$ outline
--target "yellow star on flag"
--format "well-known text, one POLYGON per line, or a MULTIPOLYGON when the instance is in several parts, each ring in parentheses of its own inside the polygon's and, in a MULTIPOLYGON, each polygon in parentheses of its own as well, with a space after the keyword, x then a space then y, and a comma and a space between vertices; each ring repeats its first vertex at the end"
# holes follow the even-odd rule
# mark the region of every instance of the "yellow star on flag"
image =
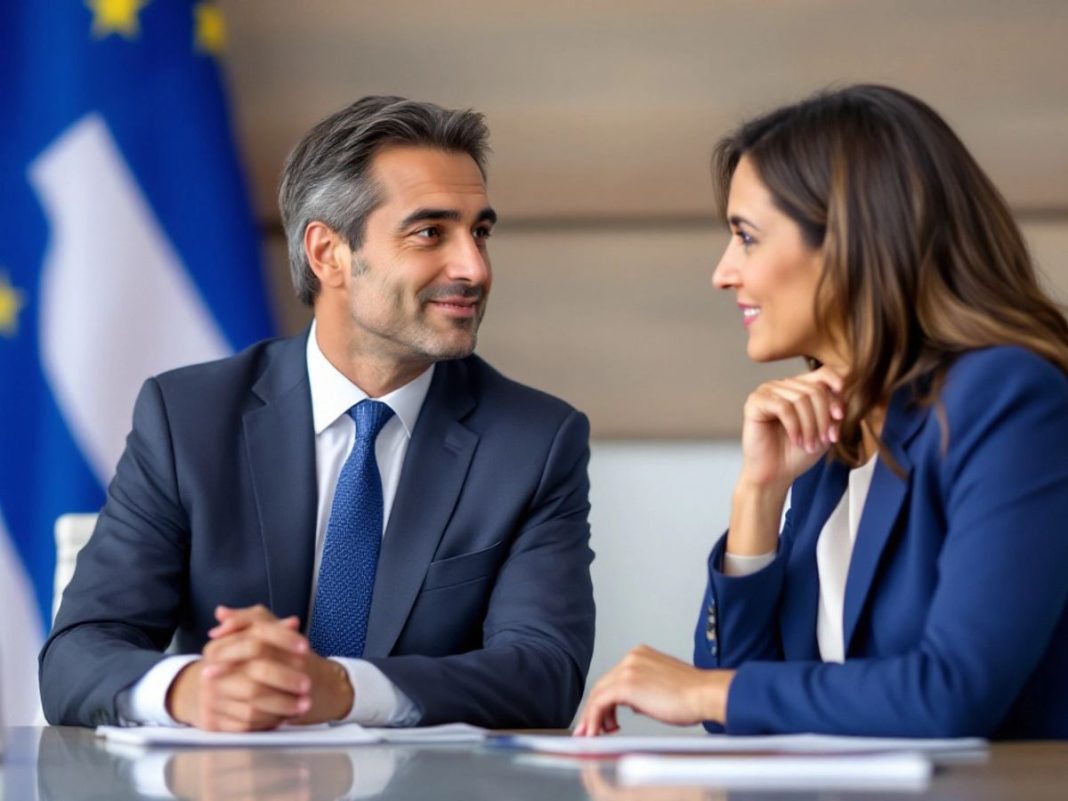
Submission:
POLYGON ((225 48, 226 40, 226 30, 225 21, 221 10, 214 3, 202 2, 194 6, 195 23, 194 44, 197 50, 216 56, 221 55, 225 48))
POLYGON ((25 304, 24 295, 11 285, 6 273, 0 273, 0 334, 9 337, 14 337, 18 329, 18 313, 25 304))
POLYGON ((113 33, 117 33, 128 39, 136 38, 140 32, 138 14, 151 0, 85 0, 85 3, 93 13, 92 35, 96 38, 103 38, 113 33))

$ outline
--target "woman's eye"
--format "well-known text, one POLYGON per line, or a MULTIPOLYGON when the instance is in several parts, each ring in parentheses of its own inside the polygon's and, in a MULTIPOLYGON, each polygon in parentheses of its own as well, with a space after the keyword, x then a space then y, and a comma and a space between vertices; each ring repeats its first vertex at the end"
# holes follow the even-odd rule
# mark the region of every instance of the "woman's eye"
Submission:
POLYGON ((742 230, 737 230, 736 234, 743 246, 743 248, 747 248, 755 242, 752 236, 751 236, 742 230))

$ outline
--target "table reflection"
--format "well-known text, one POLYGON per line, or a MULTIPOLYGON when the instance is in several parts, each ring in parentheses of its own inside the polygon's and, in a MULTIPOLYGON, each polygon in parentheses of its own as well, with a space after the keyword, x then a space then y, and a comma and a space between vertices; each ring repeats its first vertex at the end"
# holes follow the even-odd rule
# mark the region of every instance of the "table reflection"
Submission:
POLYGON ((165 769, 166 785, 172 795, 184 801, 243 801, 254 799, 268 801, 311 801, 315 799, 339 799, 349 796, 354 784, 354 770, 348 754, 335 752, 298 751, 268 752, 242 749, 180 751, 171 755, 165 769))
POLYGON ((615 783, 614 772, 598 765, 587 765, 582 770, 581 778, 584 787, 594 801, 727 801, 729 796, 724 792, 690 787, 640 787, 620 786, 615 783))
POLYGON ((125 800, 209 799, 355 799, 467 801, 695 801, 902 801, 909 798, 966 801, 1062 801, 1068 781, 1068 743, 995 743, 989 759, 980 763, 952 764, 939 769, 928 788, 913 792, 828 789, 789 790, 627 786, 617 782, 614 760, 593 761, 467 745, 402 746, 372 745, 347 748, 179 749, 115 749, 83 728, 20 728, 11 731, 0 770, 0 793, 9 801, 125 800))
POLYGON ((378 797, 385 791, 398 769, 410 757, 406 752, 386 746, 372 746, 349 750, 329 749, 146 749, 116 746, 95 738, 87 731, 76 737, 62 730, 47 728, 41 731, 37 757, 38 794, 41 801, 100 798, 117 799, 179 799, 186 801, 243 801, 250 798, 265 801, 319 801, 323 799, 357 799, 378 797))

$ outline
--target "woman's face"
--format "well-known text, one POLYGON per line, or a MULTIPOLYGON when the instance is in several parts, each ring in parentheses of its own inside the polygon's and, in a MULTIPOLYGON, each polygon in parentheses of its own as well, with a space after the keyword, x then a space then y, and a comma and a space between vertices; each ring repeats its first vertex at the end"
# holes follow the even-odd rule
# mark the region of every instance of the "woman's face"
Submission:
POLYGON ((834 352, 819 334, 814 313, 814 301, 823 263, 822 249, 813 249, 805 243, 800 227, 776 206, 771 195, 748 158, 743 156, 736 168, 730 184, 727 214, 732 236, 712 278, 715 288, 734 291, 748 334, 747 355, 755 361, 762 362, 801 356, 814 357, 825 363, 838 361, 834 352))

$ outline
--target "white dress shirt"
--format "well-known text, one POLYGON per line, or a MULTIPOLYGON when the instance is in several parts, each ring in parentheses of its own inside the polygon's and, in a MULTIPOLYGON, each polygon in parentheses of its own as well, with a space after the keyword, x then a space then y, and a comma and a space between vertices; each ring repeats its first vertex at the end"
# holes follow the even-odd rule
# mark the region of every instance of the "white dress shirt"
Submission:
MULTIPOLYGON (((821 659, 826 662, 844 662, 844 598, 849 566, 862 514, 877 460, 877 454, 863 465, 850 471, 846 490, 821 530, 816 549, 819 592, 816 633, 821 659)), ((739 556, 724 552, 723 572, 730 576, 742 576, 754 573, 770 564, 777 557, 775 552, 753 556, 739 556)), ((790 501, 789 496, 786 505, 788 510, 790 501)))
MULTIPOLYGON (((313 603, 325 537, 338 476, 355 442, 355 423, 347 413, 348 409, 369 396, 333 366, 318 347, 314 322, 308 338, 306 353, 315 441, 318 488, 315 552, 309 615, 314 615, 313 603)), ((394 414, 381 430, 376 440, 375 451, 383 489, 383 532, 388 522, 411 435, 430 386, 434 370, 432 365, 411 382, 377 399, 391 407, 394 414)), ((354 722, 370 726, 398 726, 414 724, 419 716, 415 705, 378 668, 360 659, 331 657, 345 668, 355 692, 355 700, 349 715, 341 722, 354 722)), ((178 725, 166 710, 166 694, 175 677, 185 665, 198 659, 199 654, 167 657, 151 669, 132 688, 125 718, 127 722, 157 725, 178 725)))

